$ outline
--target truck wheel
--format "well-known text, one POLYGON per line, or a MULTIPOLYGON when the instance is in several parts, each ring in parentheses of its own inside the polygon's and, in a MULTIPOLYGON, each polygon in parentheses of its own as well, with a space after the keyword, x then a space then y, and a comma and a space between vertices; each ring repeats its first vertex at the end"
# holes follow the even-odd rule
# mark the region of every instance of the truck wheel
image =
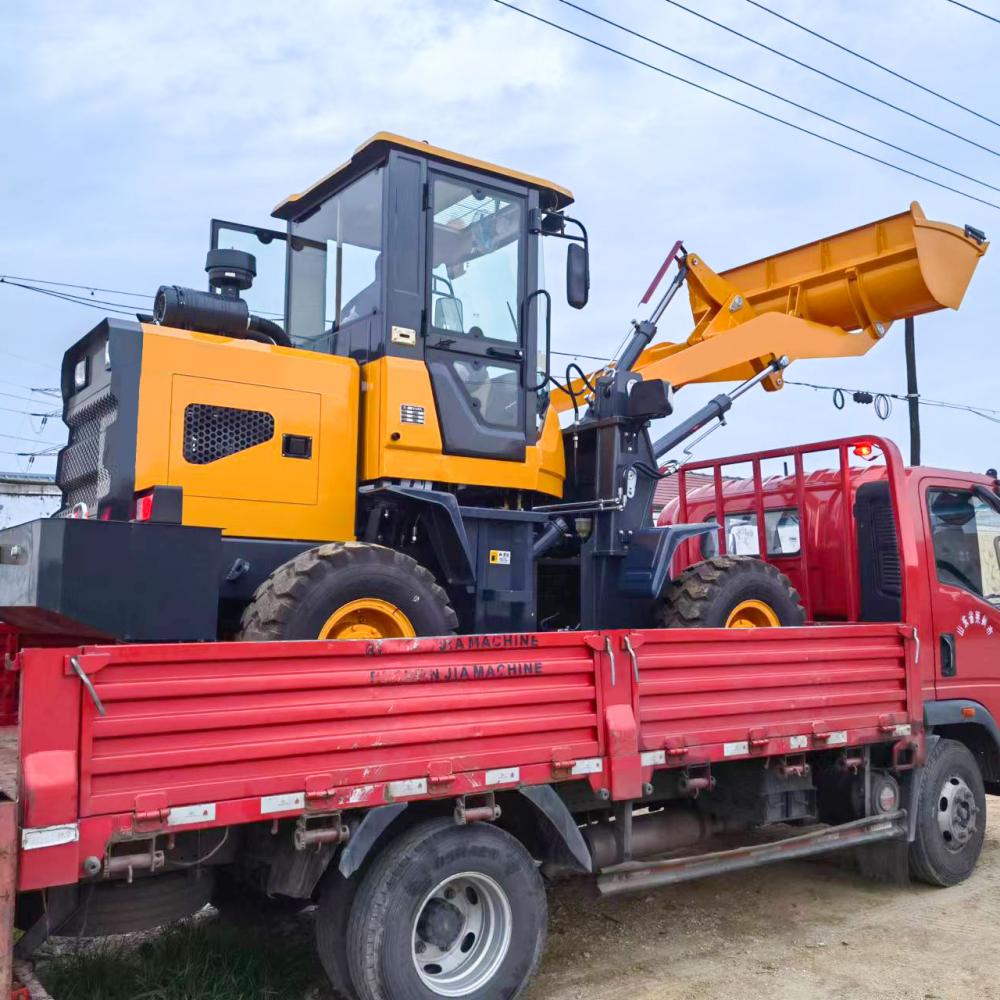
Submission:
POLYGON ((806 617, 799 596, 787 577, 770 564, 754 557, 738 556, 718 556, 688 567, 669 586, 658 610, 660 626, 672 628, 751 628, 801 625, 806 617))
POLYGON ((321 962, 338 1000, 357 1000, 358 995, 353 986, 348 958, 347 934, 350 915, 360 881, 359 877, 345 878, 334 863, 327 870, 321 887, 315 921, 317 948, 321 962))
POLYGON ((547 930, 547 903, 541 879, 532 857, 513 836, 488 824, 457 826, 449 817, 420 823, 384 848, 360 884, 349 921, 348 955, 353 983, 361 1000, 427 1000, 438 997, 466 997, 475 1000, 508 1000, 519 996, 534 973, 542 956, 547 930))
POLYGON ((910 848, 910 870, 914 877, 928 884, 944 887, 955 885, 964 880, 972 873, 978 861, 984 840, 986 817, 986 805, 983 779, 974 757, 964 745, 953 740, 941 739, 934 746, 923 770, 918 791, 916 837, 910 848))
POLYGON ((444 591, 436 582, 432 574, 410 557, 386 547, 365 543, 330 543, 303 552, 277 569, 258 589, 242 617, 240 638, 245 641, 267 641, 313 639, 377 639, 452 634, 459 623, 444 591))

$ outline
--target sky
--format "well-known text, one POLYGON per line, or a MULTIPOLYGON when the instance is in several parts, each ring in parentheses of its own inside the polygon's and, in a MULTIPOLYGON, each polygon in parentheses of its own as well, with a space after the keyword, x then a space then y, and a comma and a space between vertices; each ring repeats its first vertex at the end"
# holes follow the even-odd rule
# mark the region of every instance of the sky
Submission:
MULTIPOLYGON (((537 23, 490 0, 219 0, 209 5, 188 0, 8 0, 0 6, 0 273, 150 294, 163 283, 201 286, 211 217, 268 225, 273 205, 327 173, 376 130, 393 131, 552 179, 571 188, 591 237, 592 301, 581 313, 562 305, 562 248, 551 247, 547 279, 555 297, 554 348, 606 356, 621 342, 643 291, 676 238, 719 270, 899 212, 918 199, 930 218, 996 232, 1000 210, 863 159, 537 23)), ((893 111, 699 20, 666 0, 580 0, 580 5, 744 78, 1000 188, 1000 129, 821 42, 743 0, 685 0, 687 5, 988 148, 982 149, 893 111)), ((768 6, 997 120, 999 25, 942 0, 848 0, 818 4, 804 0, 767 0, 768 6)), ((101 312, 0 285, 0 469, 26 469, 21 451, 39 451, 65 440, 59 417, 41 421, 59 402, 30 390, 56 386, 62 353, 101 319, 101 312)), ((916 320, 920 390, 929 398, 996 408, 998 249, 984 257, 960 311, 936 313, 916 320)), ((698 459, 861 433, 884 433, 908 450, 906 406, 898 401, 884 423, 866 406, 833 407, 829 393, 789 386, 778 393, 753 392, 736 404, 727 425, 698 448, 698 459)), ((864 139, 606 26, 556 0, 511 1, 683 77, 1000 205, 1000 193, 864 139)), ((923 408, 924 463, 980 471, 1000 464, 995 423, 961 411, 923 408)), ((788 379, 905 393, 902 323, 862 359, 797 362, 788 379)), ((679 296, 660 329, 668 340, 687 336, 691 315, 679 296)), ((677 393, 677 416, 683 416, 719 389, 694 386, 677 393)), ((1000 0, 975 0, 981 9, 1000 17, 1000 0)), ((54 459, 41 457, 31 471, 53 471, 54 459)))

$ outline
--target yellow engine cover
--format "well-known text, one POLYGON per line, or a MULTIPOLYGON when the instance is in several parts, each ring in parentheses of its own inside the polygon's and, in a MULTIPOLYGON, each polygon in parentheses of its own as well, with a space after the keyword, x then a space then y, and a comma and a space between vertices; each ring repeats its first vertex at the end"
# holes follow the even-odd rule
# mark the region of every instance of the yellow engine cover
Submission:
POLYGON ((159 484, 183 488, 183 520, 188 525, 220 527, 226 535, 277 539, 350 540, 354 538, 358 461, 359 367, 350 359, 144 324, 139 396, 135 481, 137 493, 159 484), (223 424, 231 411, 234 418, 253 432, 239 441, 239 450, 215 456, 234 447, 231 438, 222 449, 215 446, 213 421, 223 424), (290 450, 309 451, 303 458, 284 454, 290 450))

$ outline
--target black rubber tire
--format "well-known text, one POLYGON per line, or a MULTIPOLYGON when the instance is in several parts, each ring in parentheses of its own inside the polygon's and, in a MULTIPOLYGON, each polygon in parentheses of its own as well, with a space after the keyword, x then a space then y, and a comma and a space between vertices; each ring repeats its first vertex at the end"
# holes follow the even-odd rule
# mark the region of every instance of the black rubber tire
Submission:
POLYGON ((803 624, 805 616, 800 597, 788 578, 772 565, 757 558, 745 556, 716 556, 688 567, 669 586, 658 608, 659 625, 670 628, 723 628, 736 605, 746 600, 759 600, 771 606, 782 626, 795 626, 803 624))
POLYGON ((413 961, 412 932, 421 904, 434 887, 450 876, 470 871, 487 875, 503 888, 511 908, 511 942, 495 975, 478 990, 464 995, 470 1000, 512 1000, 520 995, 536 971, 546 944, 548 914, 544 886, 533 859, 520 842, 506 832, 486 823, 458 827, 450 817, 420 823, 389 844, 380 854, 363 879, 354 900, 348 927, 348 958, 352 980, 360 1000, 437 1000, 438 994, 429 990, 421 981, 413 961))
POLYGON ((985 834, 986 816, 985 790, 981 773, 973 755, 962 743, 941 738, 931 750, 921 775, 918 791, 916 837, 910 848, 910 871, 914 878, 933 886, 946 887, 965 881, 975 868, 981 852, 985 834), (976 809, 975 828, 970 838, 957 850, 950 849, 938 824, 938 814, 945 785, 954 777, 963 780, 972 793, 976 809))
POLYGON ((214 872, 204 868, 181 873, 170 873, 136 878, 131 884, 124 881, 103 882, 81 887, 79 908, 54 932, 61 936, 98 937, 153 929, 193 915, 210 902, 214 884, 214 872))
POLYGON ((409 556, 382 546, 357 542, 326 544, 302 553, 278 568, 258 589, 242 615, 240 639, 244 641, 267 641, 316 639, 331 614, 339 607, 361 598, 378 598, 392 603, 406 614, 418 636, 451 635, 459 623, 446 594, 429 571, 409 556))
POLYGON ((341 1000, 357 1000, 358 995, 353 985, 348 959, 348 925, 352 907, 361 880, 357 875, 347 880, 333 863, 327 870, 320 891, 315 923, 317 949, 322 964, 336 996, 341 1000))

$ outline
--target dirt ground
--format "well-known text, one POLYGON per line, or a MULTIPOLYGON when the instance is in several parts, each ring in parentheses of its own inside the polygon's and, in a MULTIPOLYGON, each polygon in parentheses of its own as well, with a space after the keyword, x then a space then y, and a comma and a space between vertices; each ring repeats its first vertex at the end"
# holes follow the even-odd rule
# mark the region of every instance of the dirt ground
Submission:
MULTIPOLYGON (((1000 798, 990 800, 986 842, 978 869, 966 883, 946 891, 918 885, 900 888, 866 880, 845 865, 826 860, 786 864, 634 895, 601 900, 589 880, 573 879, 555 887, 550 894, 550 938, 543 966, 523 1000, 842 1000, 1000 1000, 1000 798)), ((180 946, 174 944, 156 959, 143 959, 143 990, 109 991, 101 977, 120 978, 119 958, 100 968, 89 986, 71 970, 69 992, 52 988, 54 1000, 93 1000, 140 995, 165 1000, 247 1000, 247 991, 230 983, 250 960, 232 956, 232 937, 219 936, 224 926, 209 911, 207 921, 180 946), (176 963, 194 970, 187 985, 176 963)), ((311 914, 307 910, 284 928, 248 944, 264 967, 292 954, 300 984, 289 1000, 333 1000, 315 957, 311 914)), ((273 990, 256 988, 253 997, 274 996, 273 990)), ((56 954, 76 943, 63 941, 56 954)), ((135 935, 139 942, 159 935, 135 935)))
POLYGON ((792 863, 632 896, 600 900, 585 882, 559 885, 550 895, 551 921, 549 945, 542 969, 525 1000, 827 1000, 1000 1000, 1000 799, 990 799, 987 839, 977 872, 964 884, 946 891, 917 885, 904 889, 875 883, 825 861, 792 863))

